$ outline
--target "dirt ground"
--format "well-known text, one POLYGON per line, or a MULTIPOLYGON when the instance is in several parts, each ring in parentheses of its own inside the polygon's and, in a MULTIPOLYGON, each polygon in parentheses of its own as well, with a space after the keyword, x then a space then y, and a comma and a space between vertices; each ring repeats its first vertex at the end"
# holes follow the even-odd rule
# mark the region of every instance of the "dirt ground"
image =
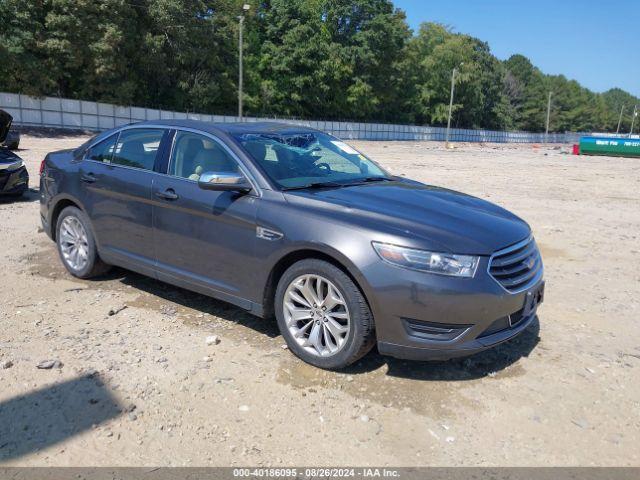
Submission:
POLYGON ((118 269, 95 281, 74 280, 62 267, 52 243, 40 229, 36 172, 47 151, 77 146, 85 139, 81 136, 52 138, 24 135, 19 153, 28 163, 33 188, 25 200, 0 202, 0 465, 81 466, 185 466, 260 465, 324 466, 505 465, 640 465, 640 159, 571 156, 568 146, 460 145, 448 152, 438 143, 392 142, 351 142, 397 174, 463 191, 497 203, 524 217, 533 228, 545 261, 547 289, 538 324, 510 343, 471 358, 441 363, 405 362, 382 357, 375 351, 344 373, 330 373, 305 365, 285 350, 274 322, 257 319, 237 308, 118 269), (44 360, 61 361, 51 369, 36 368, 44 360), (220 336, 217 346, 205 343, 208 335, 220 336))

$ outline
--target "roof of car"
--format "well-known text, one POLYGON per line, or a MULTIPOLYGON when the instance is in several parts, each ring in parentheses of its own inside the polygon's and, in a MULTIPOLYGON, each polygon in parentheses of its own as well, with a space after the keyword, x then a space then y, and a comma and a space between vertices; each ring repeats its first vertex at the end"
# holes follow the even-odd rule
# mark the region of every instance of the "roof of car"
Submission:
POLYGON ((228 123, 208 122, 184 119, 174 119, 172 120, 154 120, 142 122, 135 125, 163 125, 196 129, 211 133, 223 132, 232 135, 251 133, 282 134, 306 132, 316 132, 319 131, 308 127, 277 122, 255 122, 251 121, 245 122, 234 122, 228 123))

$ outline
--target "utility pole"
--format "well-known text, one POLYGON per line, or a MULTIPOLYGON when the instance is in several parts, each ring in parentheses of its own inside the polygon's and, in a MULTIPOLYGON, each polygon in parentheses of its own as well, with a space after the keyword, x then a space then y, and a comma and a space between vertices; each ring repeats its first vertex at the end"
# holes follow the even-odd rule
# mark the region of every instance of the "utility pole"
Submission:
POLYGON ((616 134, 619 134, 620 126, 621 126, 621 122, 625 105, 623 104, 622 104, 620 112, 619 119, 617 127, 616 134))
MULTIPOLYGON (((239 40, 238 49, 239 47, 238 56, 239 61, 238 98, 238 113, 239 121, 242 122, 243 120, 243 27, 245 18, 244 13, 238 17, 239 21, 239 40)), ((250 4, 243 4, 243 11, 246 12, 250 9, 250 4)))
POLYGON ((633 131, 635 120, 638 114, 637 109, 637 103, 634 107, 634 111, 633 111, 631 127, 629 135, 630 138, 633 133, 633 131))
POLYGON ((553 92, 549 91, 548 96, 547 112, 546 119, 546 135, 548 135, 549 131, 550 117, 551 99, 552 93, 553 92))
MULTIPOLYGON (((451 81, 450 100, 448 118, 446 134, 446 140, 445 147, 450 149, 450 129, 452 114, 452 108, 454 96, 455 82, 455 78, 457 71, 457 67, 454 67, 452 73, 451 81)), ((461 62, 459 66, 464 65, 461 62)))

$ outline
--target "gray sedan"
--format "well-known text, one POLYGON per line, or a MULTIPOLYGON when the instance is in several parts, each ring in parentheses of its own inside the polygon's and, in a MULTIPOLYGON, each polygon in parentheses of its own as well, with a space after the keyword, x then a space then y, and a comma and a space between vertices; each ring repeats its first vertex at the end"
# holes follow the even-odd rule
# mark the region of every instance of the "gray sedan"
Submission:
POLYGON ((445 359, 481 351, 516 336, 533 323, 544 289, 542 260, 528 224, 508 211, 478 198, 391 175, 380 166, 341 140, 316 130, 277 123, 214 124, 184 120, 139 123, 104 132, 74 150, 51 152, 43 162, 41 177, 41 219, 46 232, 57 243, 62 262, 72 275, 85 279, 102 273, 114 264, 236 305, 268 320, 274 317, 290 350, 306 362, 326 369, 342 368, 359 359, 376 344, 380 353, 409 359, 445 359))

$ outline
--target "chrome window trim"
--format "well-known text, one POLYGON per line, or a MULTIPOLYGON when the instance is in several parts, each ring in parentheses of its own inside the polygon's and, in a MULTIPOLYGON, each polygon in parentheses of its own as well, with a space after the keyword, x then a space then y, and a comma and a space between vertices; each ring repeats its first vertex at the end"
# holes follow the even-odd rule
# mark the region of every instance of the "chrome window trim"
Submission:
POLYGON ((140 168, 111 163, 105 162, 100 162, 93 160, 88 159, 85 161, 89 162, 93 162, 102 165, 107 165, 113 168, 117 168, 126 169, 138 172, 143 172, 158 175, 165 175, 160 172, 157 172, 153 170, 142 169, 140 168))
POLYGON ((544 271, 544 266, 542 263, 542 257, 536 243, 536 249, 540 258, 540 262, 541 264, 539 270, 533 278, 522 287, 516 290, 509 290, 502 285, 490 272, 492 262, 494 257, 503 255, 519 249, 529 244, 530 242, 535 241, 532 233, 526 239, 518 242, 517 243, 493 253, 489 258, 486 271, 490 278, 496 282, 504 291, 510 294, 519 294, 529 289, 541 281, 544 271))
POLYGON ((161 173, 151 169, 147 169, 122 165, 120 164, 114 163, 110 160, 107 162, 101 162, 91 159, 86 158, 87 152, 100 143, 109 139, 114 136, 117 136, 115 145, 117 145, 122 132, 136 128, 138 129, 161 130, 165 131, 170 129, 161 126, 139 125, 133 125, 122 128, 111 135, 99 141, 92 143, 86 150, 82 158, 82 161, 93 162, 99 164, 128 169, 136 171, 155 173, 161 173))
MULTIPOLYGON (((217 136, 207 132, 197 129, 172 125, 148 124, 135 124, 122 127, 112 134, 117 135, 116 144, 122 132, 133 129, 159 129, 167 131, 185 131, 205 136, 210 138, 220 144, 231 156, 234 161, 236 161, 245 177, 252 186, 252 190, 247 195, 260 197, 262 192, 255 178, 237 155, 217 136)), ((170 148, 169 155, 169 160, 167 164, 167 173, 160 172, 115 164, 111 162, 100 162, 86 158, 86 153, 96 145, 109 138, 110 136, 94 142, 88 146, 83 156, 82 161, 89 161, 100 164, 106 164, 111 166, 152 173, 172 178, 183 180, 197 184, 196 181, 169 174, 175 142, 176 135, 174 134, 170 148)))
MULTIPOLYGON (((122 127, 118 130, 114 131, 114 135, 119 135, 124 131, 132 129, 153 129, 170 130, 175 128, 167 125, 149 124, 140 125, 142 124, 134 124, 132 125, 127 125, 122 127)), ((87 147, 87 151, 92 148, 99 143, 107 139, 106 138, 94 142, 87 147)), ((97 162, 100 163, 105 163, 103 162, 97 162)))

